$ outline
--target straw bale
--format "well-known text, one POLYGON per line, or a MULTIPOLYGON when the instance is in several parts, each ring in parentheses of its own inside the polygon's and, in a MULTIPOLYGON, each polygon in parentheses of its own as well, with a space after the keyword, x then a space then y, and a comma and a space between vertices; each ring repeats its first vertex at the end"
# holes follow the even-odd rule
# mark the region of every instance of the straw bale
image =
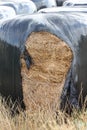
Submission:
POLYGON ((36 109, 40 107, 44 107, 48 108, 49 106, 53 107, 57 102, 59 105, 59 99, 61 92, 65 79, 67 73, 71 63, 72 59, 72 52, 71 50, 65 42, 53 35, 47 32, 33 32, 28 38, 26 42, 26 46, 27 50, 32 58, 33 62, 29 70, 26 67, 25 63, 22 58, 22 67, 21 71, 22 79, 23 91, 24 97, 24 101, 27 107, 27 108, 31 108, 32 110, 36 109))

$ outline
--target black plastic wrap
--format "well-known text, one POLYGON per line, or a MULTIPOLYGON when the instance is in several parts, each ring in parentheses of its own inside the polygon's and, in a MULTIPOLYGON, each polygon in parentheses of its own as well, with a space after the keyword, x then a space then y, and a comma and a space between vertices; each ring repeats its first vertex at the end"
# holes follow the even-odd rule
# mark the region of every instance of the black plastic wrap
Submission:
MULTIPOLYGON (((4 1, 5 2, 1 1, 0 4, 0 6, 1 10, 4 5, 4 12, 6 13, 5 9, 6 10, 5 8, 10 7, 8 8, 13 8, 16 14, 16 15, 23 14, 31 14, 37 11, 37 8, 35 4, 31 1, 6 1, 8 2, 4 1)), ((13 14, 10 12, 12 12, 10 9, 9 14, 13 14)), ((8 11, 8 10, 7 9, 7 11, 8 11)))
POLYGON ((65 12, 64 13, 66 12, 67 13, 70 12, 68 13, 73 12, 87 13, 87 8, 81 7, 66 7, 63 6, 59 7, 54 7, 53 9, 53 7, 41 9, 37 12, 40 13, 55 13, 53 12, 57 13, 61 12, 59 13, 63 12, 61 13, 65 12))
POLYGON ((57 6, 62 6, 63 4, 66 0, 56 0, 57 4, 57 6))
POLYGON ((56 0, 31 0, 36 4, 37 10, 44 8, 52 7, 56 7, 57 5, 56 0))
MULTIPOLYGON (((25 15, 27 16, 22 15, 11 20, 4 20, 0 22, 0 91, 3 95, 7 95, 12 94, 10 95, 15 95, 16 98, 20 96, 19 92, 20 94, 22 91, 21 79, 20 68, 21 70, 20 61, 20 55, 24 53, 25 49, 25 43, 28 37, 32 32, 45 31, 49 32, 55 35, 61 39, 66 42, 71 49, 73 54, 73 58, 71 67, 69 72, 69 76, 68 74, 66 80, 62 93, 61 100, 62 104, 64 104, 65 104, 67 95, 70 103, 72 105, 79 107, 78 98, 82 87, 83 89, 83 96, 84 98, 87 94, 87 57, 86 59, 87 51, 87 14, 79 13, 48 13, 46 14, 41 14, 25 15), (16 95, 13 93, 17 92, 16 95)), ((21 100, 23 98, 21 94, 21 100)), ((63 105, 61 107, 62 109, 63 105)))
POLYGON ((15 10, 11 7, 7 6, 8 7, 4 6, 0 6, 0 20, 3 19, 12 18, 16 16, 16 14, 15 10))

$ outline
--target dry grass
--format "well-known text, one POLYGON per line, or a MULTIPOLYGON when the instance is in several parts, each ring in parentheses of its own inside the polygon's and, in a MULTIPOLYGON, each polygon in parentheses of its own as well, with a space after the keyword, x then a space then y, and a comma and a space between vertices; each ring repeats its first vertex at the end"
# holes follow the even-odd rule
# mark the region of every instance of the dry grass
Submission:
POLYGON ((31 112, 31 109, 24 112, 20 112, 20 114, 15 116, 16 117, 11 117, 11 115, 10 115, 8 107, 6 107, 6 103, 2 104, 1 100, 1 96, 0 98, 0 130, 68 130, 66 129, 73 130, 86 130, 87 128, 87 111, 83 111, 81 114, 81 112, 79 113, 75 112, 72 116, 72 117, 67 116, 66 117, 64 113, 62 113, 58 110, 59 113, 57 119, 55 113, 56 112, 51 111, 50 107, 48 110, 44 108, 42 109, 38 109, 38 111, 31 112), (68 123, 65 123, 65 119, 66 121, 68 123))

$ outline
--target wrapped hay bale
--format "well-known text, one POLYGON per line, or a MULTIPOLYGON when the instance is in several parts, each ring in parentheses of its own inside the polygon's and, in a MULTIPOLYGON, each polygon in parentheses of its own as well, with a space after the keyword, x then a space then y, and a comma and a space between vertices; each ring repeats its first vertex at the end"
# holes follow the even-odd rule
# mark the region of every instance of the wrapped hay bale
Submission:
POLYGON ((24 60, 21 58, 22 67, 21 70, 22 79, 23 91, 25 106, 26 104, 27 108, 36 109, 39 107, 44 107, 48 108, 48 107, 53 105, 56 101, 58 105, 59 104, 58 101, 59 98, 57 97, 60 97, 62 87, 64 83, 65 78, 71 63, 72 58, 72 54, 71 49, 67 46, 68 45, 55 36, 47 32, 39 32, 37 33, 33 32, 28 38, 26 42, 26 48, 32 59, 32 66, 31 64, 29 71, 27 68, 24 60))
POLYGON ((66 79, 62 92, 61 97, 60 105, 63 104, 61 108, 62 110, 65 109, 65 105, 67 100, 69 101, 69 105, 73 108, 73 107, 78 108, 84 106, 79 99, 80 94, 82 91, 83 103, 87 95, 87 57, 86 59, 87 51, 87 30, 86 13, 66 13, 62 12, 60 13, 38 13, 30 15, 21 15, 13 19, 5 20, 1 21, 0 24, 0 62, 0 94, 7 98, 10 96, 13 102, 18 100, 20 104, 23 100, 28 108, 32 108, 36 109, 37 107, 44 106, 46 107, 53 104, 59 97, 64 79, 66 79), (62 39, 62 41, 49 34, 45 32, 35 33, 30 36, 31 32, 38 32, 41 31, 45 31, 49 32, 62 39), (73 52, 73 58, 71 68, 70 65, 72 57, 73 52), (30 59, 32 59, 32 64, 30 67, 30 59), (64 40, 67 44, 63 43, 64 40), (66 46, 69 45, 70 49, 66 46), (21 68, 20 59, 22 64, 21 68), (71 70, 67 73, 68 69, 71 70), (69 51, 70 53, 72 55, 69 55, 69 51), (29 56, 30 53, 30 58, 29 56))

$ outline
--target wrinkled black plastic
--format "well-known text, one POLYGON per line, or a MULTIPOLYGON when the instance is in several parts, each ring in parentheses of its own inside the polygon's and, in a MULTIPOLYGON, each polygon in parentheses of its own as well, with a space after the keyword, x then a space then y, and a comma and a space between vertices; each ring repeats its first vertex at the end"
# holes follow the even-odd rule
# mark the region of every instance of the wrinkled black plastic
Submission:
POLYGON ((36 4, 37 10, 44 8, 53 7, 57 6, 56 0, 31 0, 36 4))
POLYGON ((57 13, 61 12, 59 13, 63 12, 61 13, 65 12, 63 13, 67 12, 66 13, 70 12, 68 13, 73 12, 86 13, 87 13, 87 8, 81 7, 66 7, 63 6, 59 7, 54 7, 53 9, 53 7, 41 9, 37 12, 40 13, 55 13, 53 12, 57 13))
MULTIPOLYGON (((61 109, 64 109, 64 105, 66 102, 66 96, 68 95, 69 104, 78 108, 80 107, 78 100, 78 98, 82 87, 83 89, 83 97, 84 99, 87 94, 87 57, 86 59, 87 53, 87 14, 79 13, 66 13, 62 12, 64 13, 56 13, 38 14, 28 15, 24 16, 24 15, 18 17, 11 20, 7 20, 3 21, 0 22, 0 91, 4 96, 6 93, 6 96, 10 94, 11 96, 20 97, 20 95, 18 91, 22 92, 21 78, 20 69, 21 71, 20 60, 20 55, 24 54, 25 48, 25 43, 28 37, 32 32, 45 31, 49 32, 55 35, 65 41, 71 49, 73 54, 73 58, 71 68, 66 79, 61 98, 61 109), (17 92, 17 94, 16 95, 13 93, 17 92)), ((27 60, 26 63, 28 63, 27 60)))
POLYGON ((56 0, 57 4, 57 6, 62 6, 63 4, 66 0, 56 0))
MULTIPOLYGON (((37 11, 36 5, 31 1, 16 1, 12 0, 14 1, 9 1, 5 2, 7 1, 2 2, 4 1, 0 2, 0 11, 1 9, 4 5, 4 8, 10 7, 10 8, 14 9, 14 10, 16 14, 16 15, 23 14, 31 14, 37 11)), ((11 10, 9 10, 9 14, 11 14, 11 10)), ((5 11, 2 12, 6 13, 6 8, 5 11)))
POLYGON ((15 10, 11 7, 7 6, 8 7, 4 6, 0 6, 0 20, 10 18, 12 18, 16 16, 16 14, 15 10))

